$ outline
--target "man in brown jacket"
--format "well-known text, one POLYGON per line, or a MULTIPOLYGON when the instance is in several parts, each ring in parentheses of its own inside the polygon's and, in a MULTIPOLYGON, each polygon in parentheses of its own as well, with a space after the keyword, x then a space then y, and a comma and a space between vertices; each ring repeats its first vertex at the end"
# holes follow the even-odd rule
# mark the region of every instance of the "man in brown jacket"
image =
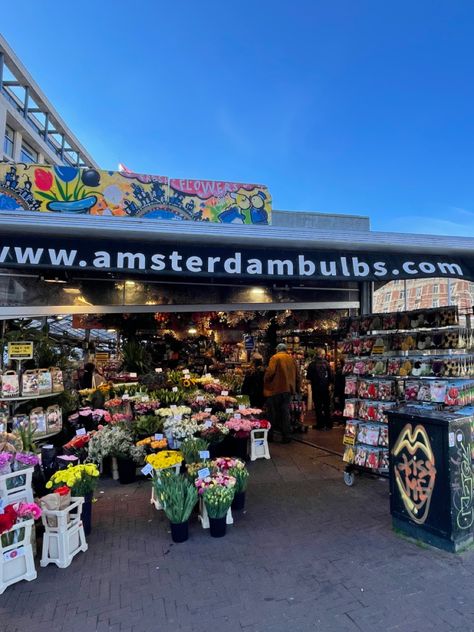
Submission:
POLYGON ((282 343, 277 345, 276 352, 270 359, 268 367, 265 372, 264 381, 264 394, 267 398, 267 404, 271 423, 273 428, 280 431, 282 435, 282 443, 288 443, 291 441, 290 408, 291 395, 299 392, 299 372, 295 361, 287 352, 287 346, 282 343))

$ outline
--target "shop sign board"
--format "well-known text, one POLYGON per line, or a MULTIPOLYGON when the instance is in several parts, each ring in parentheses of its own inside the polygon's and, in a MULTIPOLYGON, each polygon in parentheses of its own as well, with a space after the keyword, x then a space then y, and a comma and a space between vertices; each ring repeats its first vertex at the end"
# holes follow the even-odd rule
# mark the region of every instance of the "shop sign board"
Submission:
POLYGON ((122 171, 118 172, 68 166, 50 166, 46 165, 6 163, 0 166, 0 210, 22 210, 57 213, 154 219, 161 220, 184 220, 230 224, 270 224, 272 199, 265 185, 203 180, 177 179, 166 176, 146 175, 122 171))
POLYGON ((8 354, 9 360, 24 360, 33 358, 33 342, 8 342, 8 354))
POLYGON ((108 352, 96 352, 95 357, 96 362, 106 362, 110 360, 110 353, 108 352))
POLYGON ((104 277, 114 272, 129 276, 159 279, 193 280, 214 278, 229 281, 245 280, 254 283, 262 280, 291 282, 340 281, 386 281, 394 279, 411 279, 436 277, 474 279, 474 257, 386 252, 286 248, 281 246, 273 248, 261 248, 161 242, 94 239, 83 237, 67 237, 12 235, 6 233, 0 236, 0 267, 7 268, 39 271, 43 269, 61 273, 75 270, 104 277))

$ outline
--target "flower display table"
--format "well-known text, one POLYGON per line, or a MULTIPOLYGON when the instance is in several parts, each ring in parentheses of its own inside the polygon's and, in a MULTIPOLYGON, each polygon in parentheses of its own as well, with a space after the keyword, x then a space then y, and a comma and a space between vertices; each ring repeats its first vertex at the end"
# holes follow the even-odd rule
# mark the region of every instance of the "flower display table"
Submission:
POLYGON ((0 595, 4 592, 7 587, 19 581, 24 580, 31 581, 37 578, 37 573, 35 567, 31 542, 32 529, 34 522, 33 520, 29 520, 16 524, 8 531, 4 532, 0 537, 0 595))
POLYGON ((250 434, 250 457, 251 461, 261 458, 269 459, 271 458, 269 450, 268 439, 268 429, 253 429, 250 434))
POLYGON ((42 520, 45 530, 43 540, 42 557, 40 563, 42 567, 46 566, 51 563, 55 563, 60 568, 65 568, 70 565, 75 555, 81 551, 86 552, 88 547, 85 537, 84 529, 81 517, 82 508, 84 501, 84 497, 73 497, 69 506, 61 510, 50 510, 43 508, 42 516, 42 520))
POLYGON ((4 506, 19 502, 33 503, 32 478, 34 467, 29 467, 10 473, 0 475, 0 500, 2 500, 4 506))

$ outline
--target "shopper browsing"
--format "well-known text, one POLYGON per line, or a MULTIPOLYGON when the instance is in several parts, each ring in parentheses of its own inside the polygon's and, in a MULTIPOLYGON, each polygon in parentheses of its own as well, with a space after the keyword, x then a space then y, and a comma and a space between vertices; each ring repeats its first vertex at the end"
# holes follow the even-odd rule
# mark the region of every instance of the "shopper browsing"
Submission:
POLYGON ((292 357, 288 354, 286 344, 281 343, 276 346, 276 352, 270 359, 268 367, 265 372, 264 379, 264 394, 267 398, 267 404, 270 418, 273 428, 281 432, 282 438, 282 443, 287 443, 291 442, 290 409, 291 396, 299 392, 300 388, 299 373, 296 363, 292 357))
POLYGON ((265 402, 264 391, 264 378, 265 370, 263 367, 263 360, 261 356, 254 356, 252 359, 252 366, 245 375, 241 390, 241 393, 248 396, 252 407, 259 408, 263 408, 265 402))
POLYGON ((329 363, 326 359, 324 350, 319 348, 316 352, 315 358, 309 365, 307 371, 307 378, 311 385, 313 401, 316 413, 316 421, 317 419, 316 429, 321 430, 328 430, 332 429, 332 424, 330 408, 330 386, 332 379, 331 369, 329 363))

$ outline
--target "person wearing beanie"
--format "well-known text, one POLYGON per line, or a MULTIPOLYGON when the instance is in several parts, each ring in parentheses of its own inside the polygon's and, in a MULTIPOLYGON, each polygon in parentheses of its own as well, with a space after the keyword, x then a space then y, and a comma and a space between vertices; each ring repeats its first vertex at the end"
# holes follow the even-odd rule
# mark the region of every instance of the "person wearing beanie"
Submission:
POLYGON ((287 346, 283 343, 279 343, 276 348, 276 353, 271 357, 264 376, 264 394, 267 399, 267 403, 271 424, 274 429, 280 431, 282 438, 282 443, 289 443, 291 439, 290 408, 291 396, 299 392, 300 388, 299 373, 298 368, 295 361, 287 351, 287 346))

